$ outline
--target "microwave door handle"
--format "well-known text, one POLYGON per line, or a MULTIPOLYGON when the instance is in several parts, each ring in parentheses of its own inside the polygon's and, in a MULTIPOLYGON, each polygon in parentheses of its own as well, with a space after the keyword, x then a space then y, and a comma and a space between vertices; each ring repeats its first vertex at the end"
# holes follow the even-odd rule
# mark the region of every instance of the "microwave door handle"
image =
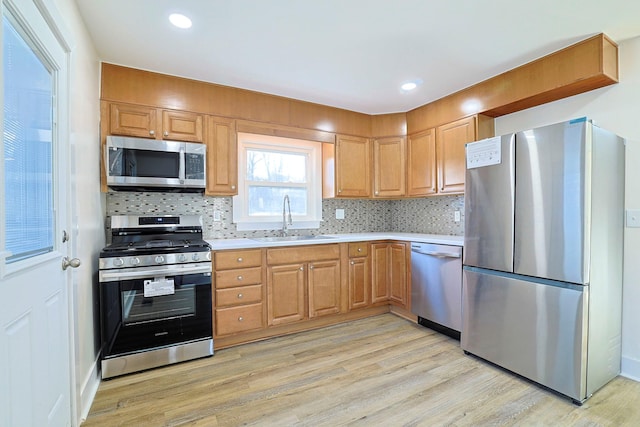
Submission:
POLYGON ((185 181, 186 177, 185 167, 186 169, 185 162, 186 153, 185 147, 183 144, 180 149, 179 158, 179 176, 180 182, 182 185, 185 181))

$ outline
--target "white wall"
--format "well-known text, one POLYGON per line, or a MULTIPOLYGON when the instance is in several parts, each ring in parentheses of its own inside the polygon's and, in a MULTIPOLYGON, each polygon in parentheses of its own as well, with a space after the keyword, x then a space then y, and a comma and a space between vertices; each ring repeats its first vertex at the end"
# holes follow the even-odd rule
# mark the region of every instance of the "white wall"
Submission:
POLYGON ((98 255, 105 242, 104 233, 104 222, 105 200, 100 191, 99 172, 99 119, 99 60, 91 39, 79 14, 74 0, 56 0, 56 5, 64 25, 72 36, 70 71, 70 135, 72 188, 76 189, 72 209, 72 255, 79 258, 83 264, 74 271, 73 295, 71 319, 74 332, 75 412, 74 416, 76 423, 87 413, 99 384, 98 368, 99 338, 97 331, 98 322, 97 287, 98 255))
MULTIPOLYGON (((626 156, 625 195, 626 209, 640 209, 640 140, 640 36, 619 43, 620 83, 601 89, 498 118, 494 121, 497 135, 585 116, 593 120, 598 126, 614 132, 627 139, 626 156)), ((640 228, 625 228, 624 282, 623 289, 622 374, 640 381, 640 327, 640 309, 640 251, 640 228)))

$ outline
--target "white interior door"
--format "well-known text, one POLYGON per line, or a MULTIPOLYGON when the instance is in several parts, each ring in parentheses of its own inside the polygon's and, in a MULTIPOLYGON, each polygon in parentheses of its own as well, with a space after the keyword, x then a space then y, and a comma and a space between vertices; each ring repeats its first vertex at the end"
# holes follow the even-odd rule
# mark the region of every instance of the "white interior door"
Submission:
POLYGON ((68 131, 67 102, 68 84, 67 55, 31 0, 2 0, 2 98, 4 107, 1 121, 3 140, 0 156, 2 163, 0 194, 0 368, 0 426, 59 426, 71 424, 71 365, 69 307, 69 288, 71 269, 63 270, 61 261, 69 254, 65 230, 69 230, 68 207, 68 131))

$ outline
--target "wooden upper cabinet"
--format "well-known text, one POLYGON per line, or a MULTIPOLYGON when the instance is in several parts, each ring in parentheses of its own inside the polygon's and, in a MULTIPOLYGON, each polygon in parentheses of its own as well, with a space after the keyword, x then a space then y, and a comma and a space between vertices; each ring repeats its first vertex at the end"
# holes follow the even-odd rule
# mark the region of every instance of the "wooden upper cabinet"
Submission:
POLYGON ((109 126, 109 134, 150 138, 156 138, 157 128, 158 128, 157 109, 150 107, 136 105, 111 103, 109 109, 110 113, 109 126))
POLYGON ((109 124, 109 134, 118 135, 192 142, 204 143, 204 114, 172 110, 163 110, 151 107, 131 104, 111 103, 109 109, 110 113, 109 124))
POLYGON ((238 193, 237 184, 238 177, 237 152, 237 141, 235 124, 234 120, 220 117, 208 116, 206 121, 207 169, 207 180, 205 194, 210 195, 235 195, 238 193))
POLYGON ((373 193, 374 197, 386 198, 387 197, 397 197, 405 195, 406 172, 405 174, 406 156, 405 152, 406 144, 406 138, 398 136, 376 139, 373 142, 373 155, 374 189, 373 193))
POLYGON ((204 142, 204 134, 203 130, 204 126, 204 115, 196 113, 182 111, 168 110, 162 110, 162 139, 192 142, 204 142))
POLYGON ((442 194, 459 194, 464 192, 465 175, 466 171, 465 158, 465 144, 476 140, 476 117, 472 116, 450 123, 438 127, 436 138, 438 174, 438 192, 442 194))
POLYGON ((437 193, 437 181, 436 146, 435 129, 430 129, 407 137, 407 196, 424 196, 437 193))
POLYGON ((346 136, 338 135, 336 143, 336 197, 369 197, 371 193, 370 187, 371 187, 370 173, 371 167, 371 157, 370 140, 366 138, 351 136, 346 136))

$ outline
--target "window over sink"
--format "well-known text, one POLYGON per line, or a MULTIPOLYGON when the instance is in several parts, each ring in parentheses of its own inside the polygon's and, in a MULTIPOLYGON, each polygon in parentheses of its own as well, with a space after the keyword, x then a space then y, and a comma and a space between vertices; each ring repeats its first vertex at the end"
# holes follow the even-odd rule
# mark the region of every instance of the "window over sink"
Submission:
MULTIPOLYGON (((287 225, 289 229, 301 229, 318 228, 322 219, 322 182, 321 178, 322 146, 320 142, 247 133, 238 133, 238 195, 233 198, 233 220, 239 230, 274 230, 281 229, 283 225, 283 213, 285 196, 289 197, 293 225, 287 225)), ((287 204, 287 217, 290 210, 287 204)))

